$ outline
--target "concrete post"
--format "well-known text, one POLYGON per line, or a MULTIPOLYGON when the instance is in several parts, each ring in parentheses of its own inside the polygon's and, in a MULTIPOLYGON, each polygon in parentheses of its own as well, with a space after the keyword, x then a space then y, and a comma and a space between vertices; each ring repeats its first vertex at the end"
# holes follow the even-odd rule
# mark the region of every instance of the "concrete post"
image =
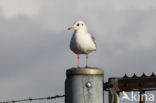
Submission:
POLYGON ((120 78, 109 78, 109 82, 108 80, 110 86, 109 87, 109 103, 119 103, 119 96, 118 91, 119 93, 118 80, 120 78))
POLYGON ((92 68, 91 67, 87 68, 82 68, 78 69, 76 68, 68 69, 66 72, 65 90, 65 103, 104 103, 104 92, 103 88, 104 78, 104 71, 100 69, 96 68, 92 68))

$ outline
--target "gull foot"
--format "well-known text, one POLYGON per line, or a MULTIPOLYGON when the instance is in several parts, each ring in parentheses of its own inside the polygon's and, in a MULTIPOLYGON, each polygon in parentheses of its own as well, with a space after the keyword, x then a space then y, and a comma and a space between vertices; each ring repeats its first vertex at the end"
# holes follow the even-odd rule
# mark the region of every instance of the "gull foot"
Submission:
POLYGON ((78 67, 72 67, 72 69, 80 69, 79 65, 78 67))
POLYGON ((77 69, 80 69, 80 66, 78 66, 77 69))
POLYGON ((85 68, 89 68, 88 64, 87 66, 86 64, 85 68))

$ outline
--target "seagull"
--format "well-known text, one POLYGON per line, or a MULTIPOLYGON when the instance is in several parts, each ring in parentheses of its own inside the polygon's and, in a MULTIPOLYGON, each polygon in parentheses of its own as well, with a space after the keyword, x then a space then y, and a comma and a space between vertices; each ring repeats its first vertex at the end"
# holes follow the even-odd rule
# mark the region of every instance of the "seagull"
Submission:
POLYGON ((80 68, 79 59, 80 58, 79 55, 82 54, 86 54, 86 69, 88 66, 88 54, 92 52, 92 51, 96 51, 96 45, 95 38, 89 33, 88 33, 86 25, 83 21, 78 21, 76 22, 75 22, 73 26, 69 27, 68 30, 74 30, 74 32, 71 39, 70 44, 70 48, 77 56, 78 64, 77 68, 80 68))

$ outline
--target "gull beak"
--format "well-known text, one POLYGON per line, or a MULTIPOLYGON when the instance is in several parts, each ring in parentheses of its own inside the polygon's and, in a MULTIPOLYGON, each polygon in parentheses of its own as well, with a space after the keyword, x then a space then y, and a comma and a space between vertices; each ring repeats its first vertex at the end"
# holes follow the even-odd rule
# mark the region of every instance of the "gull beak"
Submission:
POLYGON ((69 30, 75 30, 75 28, 76 27, 72 26, 67 29, 69 30))

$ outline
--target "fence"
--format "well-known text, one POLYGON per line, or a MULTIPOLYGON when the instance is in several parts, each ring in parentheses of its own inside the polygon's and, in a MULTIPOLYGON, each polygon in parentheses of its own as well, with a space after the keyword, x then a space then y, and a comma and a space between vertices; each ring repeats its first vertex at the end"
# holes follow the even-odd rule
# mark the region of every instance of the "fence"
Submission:
MULTIPOLYGON (((141 103, 145 103, 145 92, 148 91, 152 91, 156 90, 156 76, 153 72, 150 76, 146 76, 143 72, 142 76, 138 77, 135 73, 132 77, 128 77, 125 73, 125 76, 121 78, 109 78, 109 81, 104 85, 107 85, 107 87, 109 91, 109 99, 110 103, 112 103, 112 100, 113 102, 113 98, 116 102, 118 98, 117 98, 114 99, 114 96, 117 94, 118 96, 116 97, 120 97, 119 96, 119 93, 125 91, 123 92, 138 91, 140 92, 140 97, 139 95, 140 99, 139 98, 140 102, 141 103)), ((114 102, 113 103, 117 103, 115 102, 114 102)))
POLYGON ((25 102, 29 101, 29 102, 33 101, 46 100, 50 100, 60 98, 65 97, 65 95, 57 95, 55 96, 51 96, 38 98, 31 98, 29 97, 28 99, 14 100, 1 102, 0 103, 12 103, 25 102))

